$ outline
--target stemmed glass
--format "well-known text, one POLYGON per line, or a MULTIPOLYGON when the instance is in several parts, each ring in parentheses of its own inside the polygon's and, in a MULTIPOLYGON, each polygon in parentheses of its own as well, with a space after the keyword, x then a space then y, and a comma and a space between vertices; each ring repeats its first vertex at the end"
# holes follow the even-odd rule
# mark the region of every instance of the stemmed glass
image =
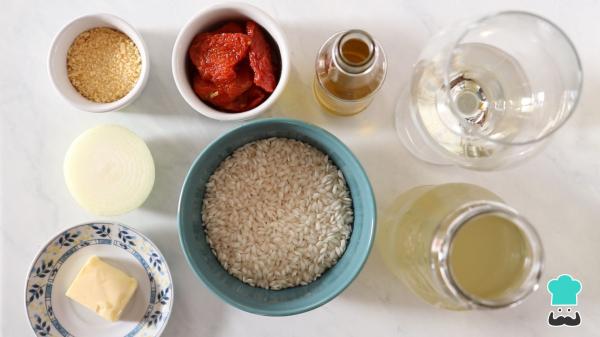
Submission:
POLYGON ((400 97, 395 111, 396 129, 402 142, 411 153, 422 160, 435 164, 455 164, 471 169, 490 170, 516 163, 534 154, 545 144, 548 137, 563 125, 575 109, 580 95, 583 75, 578 55, 572 43, 562 30, 550 21, 531 13, 508 11, 487 16, 475 21, 456 24, 436 34, 427 44, 414 68, 410 86, 400 97))

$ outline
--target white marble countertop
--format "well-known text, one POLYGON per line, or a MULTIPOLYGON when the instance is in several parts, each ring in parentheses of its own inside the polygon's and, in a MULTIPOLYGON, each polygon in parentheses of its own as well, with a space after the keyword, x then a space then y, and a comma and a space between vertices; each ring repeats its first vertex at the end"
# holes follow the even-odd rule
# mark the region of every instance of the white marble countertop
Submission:
POLYGON ((30 262, 42 245, 62 228, 96 219, 77 206, 67 191, 62 174, 63 157, 71 141, 85 129, 101 123, 116 123, 127 126, 147 140, 156 162, 157 171, 155 188, 143 208, 115 218, 146 233, 162 249, 173 273, 176 291, 174 311, 164 336, 436 336, 593 336, 600 332, 600 255, 597 248, 600 237, 600 119, 597 102, 600 91, 600 1, 588 0, 575 2, 514 0, 500 1, 354 1, 290 0, 253 2, 279 21, 288 34, 293 66, 289 87, 270 115, 296 118, 318 124, 341 138, 359 157, 372 181, 380 209, 385 208, 396 194, 415 185, 462 181, 479 184, 496 192, 510 204, 524 213, 538 228, 548 255, 542 288, 517 308, 489 312, 448 312, 425 305, 387 272, 377 254, 372 254, 362 273, 346 291, 327 305, 302 315, 282 318, 262 317, 242 312, 222 302, 199 282, 187 265, 179 246, 176 225, 177 196, 190 163, 209 141, 241 123, 219 123, 200 116, 187 106, 174 86, 170 64, 171 49, 180 26, 211 1, 130 1, 4 0, 0 12, 0 116, 1 147, 0 336, 33 336, 23 309, 24 281, 30 262), (391 114, 398 93, 408 80, 411 66, 430 32, 451 21, 503 9, 530 10, 549 18, 565 29, 579 50, 584 68, 584 90, 577 112, 540 155, 513 169, 489 173, 473 172, 457 168, 428 166, 410 157, 395 138, 391 114), (102 114, 80 112, 66 103, 51 86, 46 67, 46 58, 53 35, 66 23, 78 15, 104 11, 124 18, 141 32, 149 48, 152 65, 149 83, 140 98, 124 111, 102 114), (351 118, 338 118, 323 114, 312 97, 313 58, 322 42, 335 31, 356 27, 367 29, 381 42, 389 55, 389 75, 381 93, 366 112, 351 118), (551 302, 544 283, 560 273, 570 273, 582 281, 583 290, 579 297, 582 326, 574 328, 551 328, 546 324, 551 302))

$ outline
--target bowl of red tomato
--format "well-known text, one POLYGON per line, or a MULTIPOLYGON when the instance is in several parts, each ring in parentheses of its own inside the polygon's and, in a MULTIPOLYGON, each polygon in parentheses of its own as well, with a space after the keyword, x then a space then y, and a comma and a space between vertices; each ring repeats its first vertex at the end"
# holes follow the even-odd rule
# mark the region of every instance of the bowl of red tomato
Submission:
POLYGON ((172 55, 172 70, 176 86, 186 102, 196 111, 207 117, 224 121, 250 119, 269 109, 282 93, 287 82, 290 70, 290 61, 287 43, 283 31, 271 17, 260 9, 247 4, 227 3, 214 5, 203 10, 186 23, 177 36, 172 55))

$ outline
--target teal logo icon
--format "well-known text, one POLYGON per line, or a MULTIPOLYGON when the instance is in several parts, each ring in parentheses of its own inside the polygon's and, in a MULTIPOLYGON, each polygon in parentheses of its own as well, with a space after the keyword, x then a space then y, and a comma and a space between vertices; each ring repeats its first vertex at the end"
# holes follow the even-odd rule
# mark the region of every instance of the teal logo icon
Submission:
POLYGON ((582 286, 580 281, 575 279, 570 275, 566 274, 562 274, 557 278, 549 281, 547 286, 548 290, 551 294, 551 306, 577 306, 577 295, 580 293, 582 286))
POLYGON ((579 312, 571 308, 572 307, 577 306, 578 301, 577 298, 582 289, 582 282, 567 274, 563 274, 554 279, 550 280, 547 285, 547 289, 551 296, 551 306, 556 308, 559 314, 555 316, 552 310, 548 318, 548 323, 552 326, 556 327, 561 326, 577 326, 581 324, 581 318, 579 312), (570 315, 574 313, 574 318, 570 315))

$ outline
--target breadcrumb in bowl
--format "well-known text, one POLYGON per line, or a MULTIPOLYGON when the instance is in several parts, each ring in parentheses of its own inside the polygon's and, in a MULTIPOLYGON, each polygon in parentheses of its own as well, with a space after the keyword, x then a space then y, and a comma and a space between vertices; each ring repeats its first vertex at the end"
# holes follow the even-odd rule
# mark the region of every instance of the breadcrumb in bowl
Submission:
POLYGON ((131 39, 123 33, 115 29, 106 27, 98 27, 85 31, 77 36, 67 51, 67 73, 70 81, 77 91, 89 100, 99 103, 109 103, 121 99, 133 89, 141 74, 141 57, 138 49, 131 39))
POLYGON ((52 83, 61 96, 72 105, 78 109, 91 112, 108 112, 122 109, 136 100, 141 94, 149 77, 150 60, 145 43, 139 33, 129 24, 120 18, 110 14, 92 14, 77 18, 65 25, 58 33, 53 40, 48 57, 48 70, 52 83), (67 61, 71 53, 71 61, 67 61), (76 41, 78 36, 82 37, 76 41))

